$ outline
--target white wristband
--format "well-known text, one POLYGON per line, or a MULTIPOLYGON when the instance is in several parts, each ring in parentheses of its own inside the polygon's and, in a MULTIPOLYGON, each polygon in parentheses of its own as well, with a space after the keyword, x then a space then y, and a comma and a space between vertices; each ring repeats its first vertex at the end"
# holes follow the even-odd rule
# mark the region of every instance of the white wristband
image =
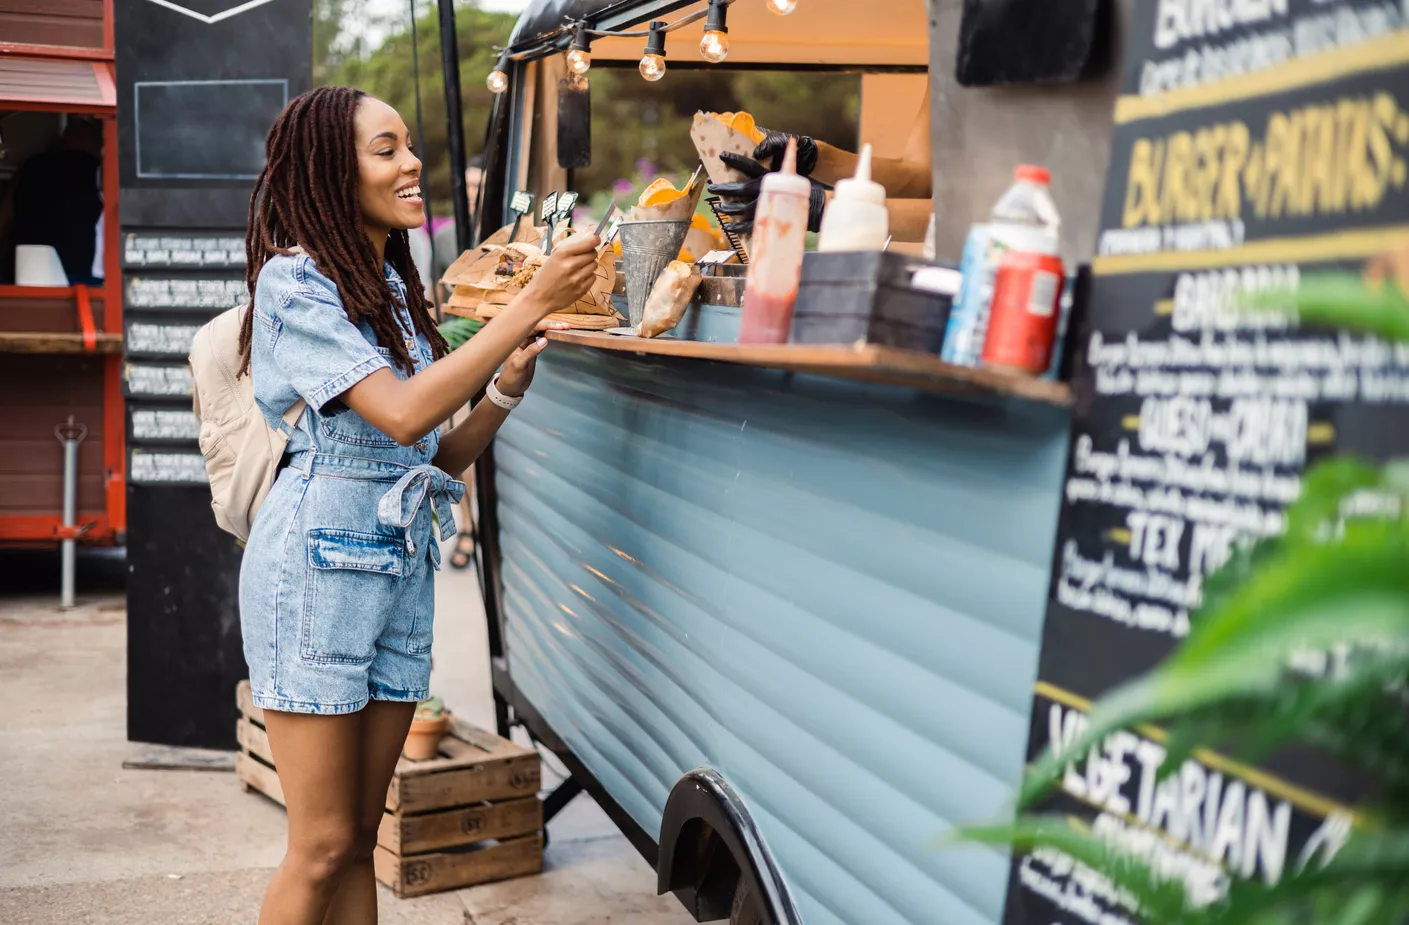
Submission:
POLYGON ((493 403, 507 411, 512 411, 523 401, 522 396, 516 397, 507 396, 498 389, 497 384, 500 377, 496 374, 494 378, 486 385, 486 397, 493 403))

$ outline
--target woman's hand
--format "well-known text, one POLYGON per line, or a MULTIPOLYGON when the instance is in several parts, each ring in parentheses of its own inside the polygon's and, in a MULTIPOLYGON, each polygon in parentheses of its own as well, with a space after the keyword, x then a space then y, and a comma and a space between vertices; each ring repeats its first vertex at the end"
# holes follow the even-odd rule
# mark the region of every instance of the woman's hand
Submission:
POLYGON ((572 327, 566 323, 543 320, 538 323, 535 330, 541 333, 536 337, 525 341, 505 362, 501 370, 498 387, 503 394, 509 397, 521 397, 532 382, 535 369, 537 356, 546 348, 548 341, 541 332, 568 330, 572 327))
POLYGON ((544 265, 539 268, 521 294, 539 305, 542 317, 574 303, 588 291, 595 279, 597 269, 599 237, 589 234, 575 234, 556 246, 544 265))
POLYGON ((503 395, 514 398, 521 397, 531 384, 535 370, 537 357, 548 345, 548 339, 541 335, 523 343, 504 363, 498 381, 498 389, 503 395))

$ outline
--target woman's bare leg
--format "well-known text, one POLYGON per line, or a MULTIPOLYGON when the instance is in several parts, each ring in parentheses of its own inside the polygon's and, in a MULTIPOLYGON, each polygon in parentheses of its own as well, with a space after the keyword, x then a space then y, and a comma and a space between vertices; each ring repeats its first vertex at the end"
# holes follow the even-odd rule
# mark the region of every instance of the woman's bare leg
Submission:
POLYGON ((265 724, 288 811, 288 845, 285 858, 271 880, 260 912, 259 925, 320 925, 342 879, 356 857, 361 811, 360 797, 362 718, 358 713, 333 716, 300 714, 265 710, 265 724))
POLYGON ((415 703, 396 703, 373 700, 359 715, 362 719, 361 738, 358 836, 354 859, 340 883, 323 921, 325 925, 377 925, 377 898, 372 859, 385 806, 388 787, 407 735, 415 707, 415 703))

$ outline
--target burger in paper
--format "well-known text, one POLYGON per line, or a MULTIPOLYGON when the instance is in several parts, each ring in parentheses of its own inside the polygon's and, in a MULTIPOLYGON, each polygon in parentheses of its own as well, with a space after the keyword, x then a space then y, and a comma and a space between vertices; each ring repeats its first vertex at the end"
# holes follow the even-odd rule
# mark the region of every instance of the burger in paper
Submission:
POLYGON ((637 335, 646 338, 657 336, 672 329, 678 324, 702 280, 700 269, 682 261, 672 261, 657 278, 650 293, 643 312, 643 319, 636 331, 637 335))
MULTIPOLYGON (((441 281, 453 290, 447 304, 452 313, 487 319, 497 314, 527 286, 548 258, 538 244, 548 232, 546 227, 521 228, 514 243, 509 243, 510 225, 497 232, 478 248, 466 252, 448 268, 441 281)), ((611 251, 604 249, 599 255, 595 280, 589 291, 572 305, 564 307, 550 316, 551 320, 562 321, 577 327, 602 328, 615 326, 620 317, 612 305, 611 294, 615 284, 615 264, 611 251)), ((573 232, 564 223, 554 237, 555 245, 573 232)))

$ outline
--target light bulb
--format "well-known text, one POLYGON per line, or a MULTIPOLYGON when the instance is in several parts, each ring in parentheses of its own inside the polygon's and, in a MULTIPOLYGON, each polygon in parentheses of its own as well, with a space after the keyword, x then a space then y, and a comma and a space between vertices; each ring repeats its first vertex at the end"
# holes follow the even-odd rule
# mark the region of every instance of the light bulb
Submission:
POLYGON ((663 56, 656 54, 646 54, 640 59, 639 70, 641 75, 646 81, 655 82, 661 80, 666 73, 666 64, 663 56))
POLYGON ((496 69, 489 74, 486 83, 487 87, 491 93, 499 94, 505 91, 508 86, 508 77, 502 70, 496 69))
POLYGON ((784 16, 791 14, 796 9, 798 0, 766 0, 766 6, 769 11, 777 15, 784 16))
POLYGON ((574 48, 568 52, 567 59, 567 65, 572 72, 580 76, 586 74, 591 66, 591 53, 585 50, 574 48))
POLYGON ((703 59, 712 64, 719 64, 728 58, 729 48, 727 34, 717 31, 704 31, 700 44, 700 53, 703 59))

